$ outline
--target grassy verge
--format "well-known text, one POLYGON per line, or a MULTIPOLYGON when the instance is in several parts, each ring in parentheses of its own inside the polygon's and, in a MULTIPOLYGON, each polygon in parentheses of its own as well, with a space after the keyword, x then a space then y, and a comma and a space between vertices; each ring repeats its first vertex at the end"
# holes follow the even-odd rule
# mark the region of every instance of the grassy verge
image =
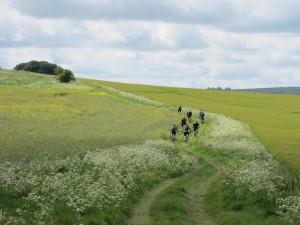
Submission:
POLYGON ((217 224, 224 225, 252 225, 256 224, 261 225, 284 225, 287 224, 278 217, 278 216, 266 213, 267 210, 262 208, 259 204, 244 204, 238 199, 232 199, 232 193, 227 189, 223 185, 223 177, 219 177, 219 179, 214 182, 208 192, 205 199, 206 203, 206 208, 209 214, 213 216, 217 224))

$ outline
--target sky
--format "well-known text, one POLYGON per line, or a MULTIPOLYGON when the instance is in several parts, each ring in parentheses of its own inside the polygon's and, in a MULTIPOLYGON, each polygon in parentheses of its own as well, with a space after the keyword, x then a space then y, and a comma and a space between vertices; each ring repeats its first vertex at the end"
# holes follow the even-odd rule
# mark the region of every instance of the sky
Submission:
POLYGON ((10 69, 19 63, 34 60, 45 60, 71 69, 77 77, 81 77, 135 83, 202 88, 213 87, 249 88, 283 86, 300 86, 300 0, 294 0, 140 0, 0 0, 0 67, 10 69))

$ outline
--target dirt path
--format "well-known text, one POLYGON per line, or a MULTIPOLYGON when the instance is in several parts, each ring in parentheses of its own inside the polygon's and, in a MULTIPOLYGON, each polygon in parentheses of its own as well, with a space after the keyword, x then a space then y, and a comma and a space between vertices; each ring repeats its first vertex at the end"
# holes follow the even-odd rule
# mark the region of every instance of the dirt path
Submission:
POLYGON ((221 169, 215 167, 217 170, 214 174, 208 177, 205 181, 198 185, 197 184, 192 185, 188 188, 191 200, 189 206, 195 222, 195 224, 200 225, 213 225, 215 224, 210 217, 205 211, 204 206, 204 199, 205 195, 209 188, 211 183, 216 179, 216 177, 220 175, 221 171, 221 169))
POLYGON ((151 206, 154 201, 162 191, 173 184, 178 180, 180 179, 180 177, 178 178, 169 179, 165 181, 164 181, 158 186, 147 193, 141 198, 138 204, 134 207, 132 217, 128 220, 127 224, 130 225, 149 225, 151 220, 150 215, 150 210, 151 206))
MULTIPOLYGON (((205 163, 202 163, 198 166, 188 173, 180 177, 172 179, 167 180, 163 182, 158 186, 147 193, 134 208, 132 217, 127 221, 127 225, 150 225, 153 218, 150 216, 151 212, 151 208, 153 204, 163 198, 168 198, 164 195, 167 189, 174 192, 178 187, 185 189, 187 193, 189 201, 188 202, 187 209, 189 212, 189 219, 196 225, 212 225, 214 224, 205 211, 203 205, 204 197, 211 183, 221 172, 221 167, 208 159, 204 159, 205 163), (210 172, 207 171, 210 169, 210 172)), ((166 212, 162 212, 160 216, 166 217, 171 216, 166 212)), ((183 222, 182 225, 186 225, 183 222)), ((159 225, 164 225, 162 224, 156 224, 159 225)), ((177 224, 179 224, 177 220, 177 224)))

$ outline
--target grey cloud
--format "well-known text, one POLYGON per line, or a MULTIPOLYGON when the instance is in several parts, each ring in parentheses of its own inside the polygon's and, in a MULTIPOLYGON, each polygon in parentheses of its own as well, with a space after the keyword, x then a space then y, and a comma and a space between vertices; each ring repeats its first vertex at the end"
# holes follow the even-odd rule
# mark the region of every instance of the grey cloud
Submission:
POLYGON ((244 58, 238 55, 225 54, 227 55, 223 55, 222 58, 224 63, 227 64, 240 64, 246 62, 245 59, 242 59, 244 58))
POLYGON ((28 47, 56 48, 54 47, 72 47, 80 45, 89 38, 87 33, 85 33, 83 29, 80 29, 75 32, 74 31, 68 32, 65 28, 73 27, 75 24, 75 22, 70 22, 65 26, 59 28, 61 29, 57 29, 54 34, 47 33, 39 27, 32 24, 22 23, 19 24, 10 22, 5 23, 1 22, 0 25, 1 34, 0 35, 0 48, 28 47))
POLYGON ((104 0, 84 0, 41 0, 37 1, 33 0, 12 0, 11 5, 21 12, 33 16, 43 18, 52 18, 54 19, 61 18, 84 20, 126 20, 149 21, 162 21, 176 23, 199 24, 207 24, 225 30, 240 32, 300 32, 300 12, 299 14, 300 3, 295 0, 280 1, 278 0, 267 0, 263 6, 260 1, 251 0, 244 2, 240 2, 236 0, 198 0, 188 0, 184 1, 178 0, 142 0, 116 0, 112 1, 104 0), (249 3, 244 6, 242 3, 249 3))
POLYGON ((154 20, 174 22, 193 23, 197 23, 201 21, 219 21, 233 13, 232 8, 229 1, 216 1, 202 0, 200 5, 193 0, 183 2, 179 0, 153 0, 151 1, 147 0, 143 1, 137 0, 113 0, 115 1, 101 0, 98 1, 94 0, 41 0, 37 1, 33 0, 12 0, 11 5, 22 12, 33 16, 45 18, 62 18, 85 19, 97 19, 120 20, 154 20))
POLYGON ((209 46, 209 45, 200 32, 199 32, 191 27, 187 27, 189 28, 180 29, 179 32, 177 39, 177 45, 179 48, 190 49, 194 49, 205 48, 209 46))
POLYGON ((115 40, 111 40, 109 36, 105 37, 105 32, 98 31, 103 36, 99 38, 96 32, 92 29, 90 29, 83 23, 75 21, 69 21, 56 25, 54 30, 48 33, 38 25, 25 23, 0 23, 0 30, 2 31, 0 35, 0 47, 4 48, 25 47, 57 48, 62 47, 92 47, 129 49, 141 51, 154 51, 186 49, 193 49, 206 48, 208 45, 201 33, 197 32, 193 32, 191 27, 187 28, 180 26, 176 28, 174 36, 172 40, 176 44, 170 46, 158 37, 156 37, 156 30, 146 29, 139 27, 122 24, 110 24, 112 30, 115 30, 122 38, 115 40), (122 26, 126 26, 126 29, 122 30, 122 26))
POLYGON ((274 58, 271 57, 267 59, 267 63, 269 66, 282 68, 291 67, 296 67, 300 68, 300 55, 296 54, 290 54, 286 55, 281 55, 280 57, 274 58))
POLYGON ((175 36, 171 38, 175 45, 173 46, 166 43, 162 40, 156 37, 149 31, 145 31, 141 30, 137 32, 128 33, 124 37, 124 41, 119 42, 112 44, 112 46, 139 50, 154 51, 161 50, 159 51, 167 50, 171 50, 194 49, 198 49, 207 48, 209 45, 205 39, 200 33, 196 31, 192 32, 193 27, 188 28, 177 26, 175 36))
POLYGON ((235 65, 226 64, 222 66, 215 78, 225 80, 241 80, 246 81, 252 79, 256 77, 259 77, 260 73, 260 71, 256 68, 246 63, 243 64, 235 65))

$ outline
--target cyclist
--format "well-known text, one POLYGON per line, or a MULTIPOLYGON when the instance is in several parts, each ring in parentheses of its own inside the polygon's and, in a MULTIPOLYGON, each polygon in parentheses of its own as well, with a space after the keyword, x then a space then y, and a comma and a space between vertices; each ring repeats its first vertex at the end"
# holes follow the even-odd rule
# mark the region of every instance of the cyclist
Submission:
POLYGON ((184 137, 184 141, 187 142, 188 142, 189 138, 189 135, 191 131, 190 127, 187 125, 186 126, 184 129, 184 133, 183 131, 184 137))
POLYGON ((199 132, 200 125, 197 120, 195 123, 193 123, 194 136, 196 137, 197 136, 199 132))
POLYGON ((170 133, 171 131, 171 140, 174 141, 176 140, 177 128, 177 127, 178 126, 175 125, 171 126, 170 133))

